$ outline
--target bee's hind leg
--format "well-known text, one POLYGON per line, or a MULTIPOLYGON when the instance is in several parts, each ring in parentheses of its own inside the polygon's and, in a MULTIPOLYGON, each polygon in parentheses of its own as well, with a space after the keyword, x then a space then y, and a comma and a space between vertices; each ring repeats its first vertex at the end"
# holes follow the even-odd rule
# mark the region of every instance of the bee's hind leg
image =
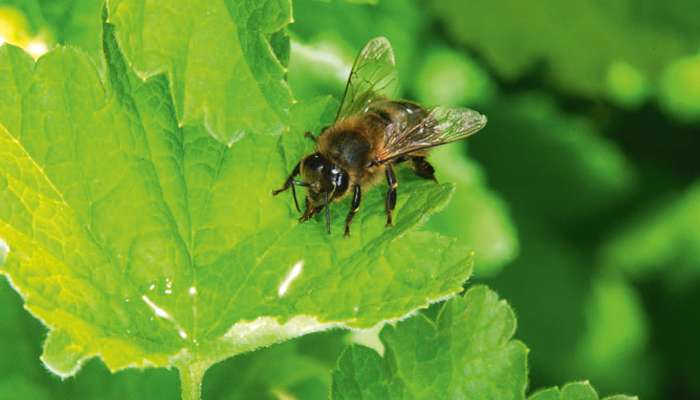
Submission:
POLYGON ((414 156, 410 158, 410 159, 413 170, 415 174, 422 178, 435 181, 437 184, 437 180, 434 175, 435 171, 434 167, 422 156, 414 156))
POLYGON ((397 192, 398 182, 395 176, 392 165, 388 164, 385 169, 388 187, 385 204, 386 212, 387 216, 387 220, 386 227, 392 226, 393 223, 392 218, 392 213, 395 207, 396 203, 397 192))

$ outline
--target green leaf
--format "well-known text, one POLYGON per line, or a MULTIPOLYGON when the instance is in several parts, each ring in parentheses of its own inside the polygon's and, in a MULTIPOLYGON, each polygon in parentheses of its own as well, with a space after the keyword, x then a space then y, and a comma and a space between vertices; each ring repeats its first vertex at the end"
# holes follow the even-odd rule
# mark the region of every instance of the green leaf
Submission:
MULTIPOLYGON (((599 396, 593 388, 588 382, 577 382, 564 385, 561 389, 555 387, 538 391, 527 399, 531 400, 598 400, 599 396)), ((636 396, 615 395, 613 396, 606 397, 602 400, 637 400, 636 396)))
POLYGON ((653 349, 649 346, 646 320, 643 305, 637 292, 623 281, 607 274, 593 273, 593 257, 581 251, 543 221, 526 210, 514 215, 518 225, 521 252, 514 262, 489 283, 518 311, 518 335, 531 349, 529 363, 535 382, 566 382, 584 377, 592 379, 602 391, 629 391, 644 397, 655 392, 654 365, 650 353, 653 349))
POLYGON ((101 23, 101 13, 104 2, 91 0, 39 0, 43 16, 51 28, 58 43, 76 46, 86 51, 92 56, 98 57, 101 47, 100 41, 101 23))
POLYGON ((219 143, 201 125, 179 125, 166 78, 160 75, 143 82, 129 70, 113 36, 113 26, 106 24, 104 44, 108 70, 102 76, 85 53, 69 48, 58 48, 36 62, 14 46, 0 49, 0 235, 11 249, 1 270, 25 299, 25 307, 50 329, 41 358, 50 370, 64 377, 75 373, 86 359, 99 356, 111 371, 135 367, 179 367, 185 396, 196 397, 203 372, 211 365, 228 357, 298 336, 335 327, 369 327, 386 320, 393 320, 459 291, 470 270, 469 251, 454 241, 435 234, 411 231, 447 203, 454 186, 404 178, 393 229, 384 229, 384 192, 368 190, 349 239, 341 237, 347 202, 333 207, 333 235, 327 236, 322 222, 297 223, 290 196, 271 197, 270 191, 281 184, 292 164, 311 149, 311 143, 303 142, 303 129, 318 130, 329 105, 327 99, 298 106, 290 135, 249 134, 232 146, 219 143))
POLYGON ((276 56, 269 39, 275 33, 285 28, 292 20, 290 0, 240 1, 231 0, 214 2, 203 0, 185 2, 177 1, 108 0, 107 4, 109 11, 108 21, 115 25, 117 40, 129 63, 142 79, 166 72, 179 124, 188 125, 203 122, 209 132, 222 142, 230 144, 249 134, 265 133, 272 134, 279 133, 287 128, 292 96, 284 79, 285 69, 276 56))
MULTIPOLYGON (((320 45, 324 49, 331 47, 339 53, 340 59, 351 64, 357 50, 373 37, 380 36, 387 37, 391 42, 396 55, 400 84, 410 84, 415 78, 415 68, 424 57, 423 50, 417 45, 428 22, 424 14, 424 6, 417 0, 382 0, 375 4, 353 4, 343 1, 323 2, 316 0, 294 0, 294 13, 295 23, 290 25, 290 29, 299 42, 308 45, 320 45)), ((293 87, 292 67, 290 65, 290 81, 293 87)), ((344 75, 342 84, 346 79, 348 74, 344 75)), ((343 87, 341 83, 340 88, 342 94, 343 87)))
POLYGON ((0 36, 4 37, 9 42, 31 50, 29 44, 33 42, 41 42, 50 47, 55 43, 77 46, 98 58, 100 47, 101 17, 102 2, 91 0, 1 0, 0 5, 0 36), (22 23, 26 16, 27 22, 22 23))
POLYGON ((629 224, 614 235, 603 247, 600 252, 601 264, 610 269, 620 271, 635 279, 649 279, 662 272, 665 281, 677 287, 687 286, 697 281, 700 276, 700 197, 700 184, 696 183, 684 192, 661 205, 642 212, 629 224))
POLYGON ((673 62, 665 69, 661 78, 659 99, 662 106, 670 115, 677 117, 681 120, 685 120, 689 122, 695 122, 700 121, 700 55, 692 55, 687 57, 683 57, 673 62))
POLYGON ((536 91, 512 97, 504 97, 486 109, 486 115, 498 115, 498 118, 490 118, 488 126, 471 140, 470 152, 488 171, 489 184, 510 201, 529 214, 535 213, 569 227, 577 219, 585 221, 607 206, 630 192, 636 182, 636 170, 617 145, 600 134, 590 119, 562 112, 552 98, 536 91))
POLYGON ((54 400, 91 399, 171 399, 177 397, 177 375, 174 371, 156 370, 139 371, 135 370, 124 371, 113 375, 100 363, 95 361, 87 363, 77 377, 62 382, 44 368, 39 361, 41 350, 40 340, 46 335, 46 330, 41 324, 22 309, 21 299, 9 286, 4 278, 0 278, 0 355, 0 388, 0 399, 50 399, 54 400))
POLYGON ((433 47, 425 50, 425 55, 413 81, 417 98, 423 103, 428 105, 471 106, 482 104, 492 98, 495 92, 494 82, 478 63, 464 54, 445 47, 433 47))
POLYGON ((435 215, 426 225, 427 229, 460 239, 464 243, 470 246, 475 252, 475 272, 476 277, 493 276, 514 259, 518 252, 518 239, 515 227, 510 218, 509 211, 501 198, 486 187, 484 175, 479 166, 464 156, 462 146, 451 145, 438 148, 431 152, 430 161, 436 168, 438 181, 456 182, 456 190, 451 202, 445 209, 435 215))
POLYGON ((574 357, 569 361, 574 371, 580 371, 589 379, 595 382, 597 387, 601 389, 612 390, 642 394, 655 392, 655 363, 650 353, 649 337, 650 328, 640 296, 633 287, 619 277, 603 275, 593 277, 590 290, 584 305, 586 324, 578 341, 574 357))
POLYGON ((493 292, 485 287, 478 286, 468 290, 464 297, 458 297, 444 304, 435 323, 422 314, 385 328, 381 335, 387 349, 384 358, 367 348, 360 346, 352 346, 345 351, 333 373, 333 389, 332 394, 334 399, 426 399, 449 398, 484 399, 519 399, 524 397, 527 368, 526 362, 527 348, 521 343, 512 339, 515 329, 515 317, 510 307, 493 292))
POLYGON ((581 0, 562 2, 551 0, 526 5, 514 0, 496 3, 484 0, 465 2, 457 0, 438 0, 431 3, 431 8, 444 23, 453 38, 475 49, 504 77, 511 80, 523 77, 541 62, 546 63, 545 77, 566 91, 589 96, 606 95, 609 70, 620 62, 624 62, 652 82, 656 82, 667 64, 680 57, 696 53, 700 32, 700 24, 695 16, 698 4, 692 0, 680 0, 672 10, 661 3, 649 4, 642 8, 633 0, 619 1, 614 4, 581 0))
POLYGON ((332 366, 302 351, 299 341, 291 341, 286 343, 239 356, 231 359, 212 368, 203 389, 203 397, 213 399, 277 399, 284 398, 313 399, 326 399, 330 388, 330 370, 332 366))

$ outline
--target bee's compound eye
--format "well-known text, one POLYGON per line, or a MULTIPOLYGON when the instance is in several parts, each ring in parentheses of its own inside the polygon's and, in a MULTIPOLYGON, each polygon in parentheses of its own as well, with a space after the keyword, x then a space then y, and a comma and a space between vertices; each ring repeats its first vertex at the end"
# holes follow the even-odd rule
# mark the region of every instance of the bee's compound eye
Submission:
POLYGON ((322 170, 326 162, 325 158, 323 158, 319 153, 315 153, 306 157, 303 162, 303 168, 308 171, 318 171, 322 170))

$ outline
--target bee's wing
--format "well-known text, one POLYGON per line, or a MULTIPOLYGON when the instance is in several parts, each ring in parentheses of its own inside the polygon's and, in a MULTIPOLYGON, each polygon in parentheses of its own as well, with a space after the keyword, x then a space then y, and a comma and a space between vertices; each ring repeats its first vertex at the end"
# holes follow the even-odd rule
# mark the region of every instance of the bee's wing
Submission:
POLYGON ((381 164, 412 152, 438 146, 465 138, 475 133, 484 127, 487 122, 487 117, 472 109, 462 108, 436 107, 431 109, 425 118, 419 123, 402 131, 389 128, 386 133, 384 147, 379 155, 379 159, 374 161, 375 164, 381 164))
POLYGON ((379 98, 388 98, 393 97, 398 81, 393 50, 389 41, 384 37, 378 37, 369 41, 362 50, 354 62, 346 87, 342 102, 335 120, 341 120, 346 117, 360 112, 369 104, 379 98))

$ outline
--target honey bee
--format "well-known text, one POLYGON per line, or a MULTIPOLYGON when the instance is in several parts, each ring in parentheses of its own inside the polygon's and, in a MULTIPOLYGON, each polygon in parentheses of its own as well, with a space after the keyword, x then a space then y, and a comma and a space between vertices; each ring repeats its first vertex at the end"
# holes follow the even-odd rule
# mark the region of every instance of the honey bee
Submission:
POLYGON ((307 131, 305 135, 316 142, 316 151, 298 162, 280 189, 274 190, 271 194, 276 195, 291 188, 296 208, 300 212, 295 186, 307 187, 306 206, 299 222, 307 221, 325 208, 326 231, 330 234, 330 203, 351 194, 351 205, 345 221, 345 236, 349 236, 351 223, 360 206, 363 191, 376 182, 384 175, 388 186, 385 204, 387 227, 392 225, 392 213, 396 204, 398 183, 393 169, 396 164, 408 162, 418 177, 435 180, 434 169, 426 159, 428 149, 468 137, 483 128, 487 121, 485 116, 471 109, 442 107, 426 108, 410 101, 390 100, 397 85, 397 77, 393 51, 388 40, 380 36, 367 43, 354 62, 335 121, 331 126, 324 128, 317 138, 307 131), (303 180, 295 179, 300 174, 303 180))

